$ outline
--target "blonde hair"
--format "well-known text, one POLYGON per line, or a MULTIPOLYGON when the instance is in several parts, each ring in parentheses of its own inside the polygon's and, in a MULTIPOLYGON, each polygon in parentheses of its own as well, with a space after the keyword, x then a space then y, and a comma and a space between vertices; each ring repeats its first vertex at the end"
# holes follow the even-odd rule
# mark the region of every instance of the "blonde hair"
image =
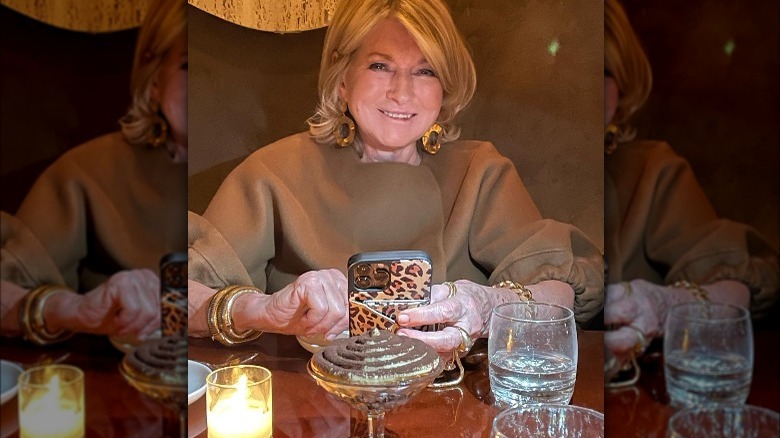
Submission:
MULTIPOLYGON (((308 119, 310 135, 319 143, 326 144, 334 143, 333 130, 342 111, 339 94, 339 89, 353 56, 368 33, 378 24, 388 18, 394 18, 403 24, 415 40, 426 59, 437 73, 443 89, 442 107, 436 122, 443 127, 442 142, 456 140, 461 131, 453 123, 455 116, 470 102, 476 87, 476 72, 470 53, 457 29, 446 5, 440 0, 340 0, 326 34, 322 56, 318 83, 319 103, 315 114, 308 119)), ((354 143, 357 150, 362 153, 362 144, 357 134, 354 143)))
POLYGON ((604 60, 605 70, 609 72, 616 81, 620 94, 613 123, 621 127, 620 141, 627 141, 633 139, 635 132, 627 123, 634 113, 640 109, 646 100, 652 88, 652 73, 650 65, 638 38, 632 28, 624 9, 617 0, 606 0, 604 28, 605 42, 604 50, 605 56, 604 60))
MULTIPOLYGON (((157 115, 152 102, 151 92, 152 86, 166 55, 182 32, 186 32, 186 13, 185 2, 178 0, 152 0, 148 11, 140 28, 136 45, 130 86, 132 101, 130 108, 126 114, 120 121, 122 131, 129 144, 146 144, 148 135, 153 128, 153 122, 157 115)), ((166 143, 172 143, 170 134, 166 143)), ((169 149, 173 146, 168 144, 169 149)))

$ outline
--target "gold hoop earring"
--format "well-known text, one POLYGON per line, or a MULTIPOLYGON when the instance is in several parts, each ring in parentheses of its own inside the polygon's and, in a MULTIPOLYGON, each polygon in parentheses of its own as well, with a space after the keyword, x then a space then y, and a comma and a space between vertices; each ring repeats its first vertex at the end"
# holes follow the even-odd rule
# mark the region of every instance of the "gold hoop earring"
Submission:
POLYGON ((422 145, 423 150, 431 155, 435 155, 439 150, 441 146, 441 135, 443 130, 442 126, 435 122, 424 134, 421 139, 422 145))
POLYGON ((618 147, 618 138, 620 133, 620 129, 617 125, 609 124, 605 131, 604 146, 606 155, 611 155, 618 147))
POLYGON ((147 133, 147 144, 153 147, 158 147, 162 145, 167 141, 168 131, 168 124, 164 117, 160 112, 158 102, 152 102, 151 106, 153 117, 149 130, 147 133))
POLYGON ((337 145, 342 148, 349 146, 353 143, 355 135, 355 124, 351 117, 347 115, 347 103, 342 101, 341 106, 342 115, 338 117, 332 132, 337 145))

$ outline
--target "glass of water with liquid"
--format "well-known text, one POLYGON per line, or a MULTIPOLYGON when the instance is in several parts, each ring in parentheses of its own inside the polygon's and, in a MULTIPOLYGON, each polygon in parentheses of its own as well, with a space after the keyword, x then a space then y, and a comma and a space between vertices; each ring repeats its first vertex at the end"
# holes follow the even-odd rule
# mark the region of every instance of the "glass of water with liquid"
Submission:
POLYGON ((742 404, 746 402, 752 378, 754 350, 752 328, 750 314, 746 309, 732 305, 703 302, 691 302, 676 305, 669 310, 666 318, 664 332, 664 359, 666 386, 673 408, 719 404, 742 404))
POLYGON ((496 306, 492 312, 488 342, 489 372, 492 392, 497 406, 502 408, 525 404, 545 403, 568 404, 572 396, 575 382, 578 356, 576 327, 572 310, 556 305, 533 302, 515 302, 496 306))

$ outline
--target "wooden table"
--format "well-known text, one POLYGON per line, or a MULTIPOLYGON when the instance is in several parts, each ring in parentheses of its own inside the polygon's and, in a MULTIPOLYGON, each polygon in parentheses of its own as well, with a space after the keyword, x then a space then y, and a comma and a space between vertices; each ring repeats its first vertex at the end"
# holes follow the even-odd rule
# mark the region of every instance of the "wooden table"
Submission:
MULTIPOLYGON (((119 372, 118 367, 124 355, 111 344, 106 337, 83 335, 78 335, 63 343, 45 347, 38 347, 18 339, 1 338, 0 358, 28 365, 52 360, 65 364, 73 365, 83 370, 85 374, 85 417, 86 437, 150 437, 173 436, 178 426, 178 415, 144 395, 128 384, 119 372)), ((19 437, 17 396, 3 404, 0 419, 1 437, 19 437)))
MULTIPOLYGON (((607 437, 665 437, 668 420, 675 411, 670 407, 665 385, 662 346, 662 342, 658 339, 649 348, 646 354, 640 358, 641 377, 635 386, 622 389, 606 391, 606 402, 605 429, 607 437)), ((780 331, 755 331, 754 373, 747 404, 756 405, 780 412, 780 358, 777 352, 780 341, 780 331)))
MULTIPOLYGON (((210 340, 189 338, 189 358, 220 365, 233 359, 266 367, 273 373, 273 438, 296 437, 347 437, 355 424, 353 417, 360 415, 321 389, 307 373, 306 364, 312 355, 300 346, 295 337, 267 334, 253 344, 228 348, 210 340)), ((486 361, 468 370, 463 383, 451 389, 426 390, 407 404, 386 414, 386 428, 402 437, 488 437, 496 410, 486 402, 490 387, 486 361)), ((578 333, 579 347, 579 361, 574 394, 571 403, 604 412, 603 371, 603 338, 601 332, 584 331, 578 333)), ((207 437, 205 395, 188 407, 189 437, 207 437)))

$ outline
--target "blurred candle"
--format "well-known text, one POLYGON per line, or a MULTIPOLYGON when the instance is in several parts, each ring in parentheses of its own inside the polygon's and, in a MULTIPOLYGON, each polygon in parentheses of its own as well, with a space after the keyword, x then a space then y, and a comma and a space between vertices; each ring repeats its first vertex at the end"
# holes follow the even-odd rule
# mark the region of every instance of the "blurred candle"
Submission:
POLYGON ((84 385, 83 372, 75 367, 64 365, 55 365, 30 368, 19 377, 19 429, 21 438, 80 438, 85 436, 84 405, 84 385))
POLYGON ((272 434, 272 416, 271 383, 270 372, 264 368, 252 366, 240 366, 214 371, 207 379, 207 421, 209 438, 270 438, 272 434), (236 382, 235 375, 239 375, 236 382))

